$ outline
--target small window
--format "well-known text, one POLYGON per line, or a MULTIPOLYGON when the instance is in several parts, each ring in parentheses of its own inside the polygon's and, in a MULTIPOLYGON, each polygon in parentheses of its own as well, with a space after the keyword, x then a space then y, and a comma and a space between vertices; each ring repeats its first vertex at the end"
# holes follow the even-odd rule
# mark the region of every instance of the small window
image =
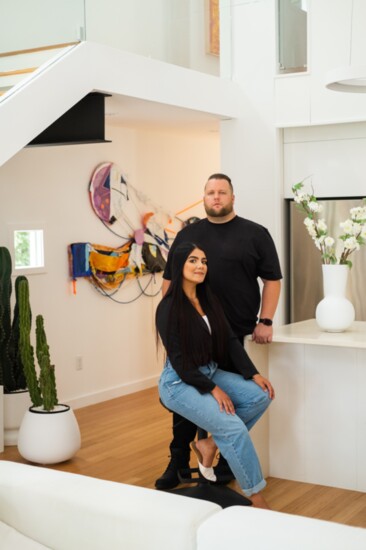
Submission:
POLYGON ((22 274, 26 275, 36 273, 41 273, 45 272, 44 230, 43 224, 11 224, 9 231, 10 248, 13 264, 13 275, 17 275, 22 274))
POLYGON ((15 269, 39 268, 44 266, 44 256, 43 233, 43 229, 38 230, 14 230, 14 257, 15 269))
POLYGON ((279 35, 278 40, 279 74, 302 72, 307 71, 307 16, 308 9, 307 4, 307 0, 278 0, 278 31, 279 35))

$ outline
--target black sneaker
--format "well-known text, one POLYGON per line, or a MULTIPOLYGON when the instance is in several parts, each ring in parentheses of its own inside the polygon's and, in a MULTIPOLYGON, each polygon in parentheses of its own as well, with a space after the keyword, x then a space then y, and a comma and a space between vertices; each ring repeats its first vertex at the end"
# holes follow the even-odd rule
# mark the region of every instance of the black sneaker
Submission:
POLYGON ((219 456, 219 460, 217 464, 214 468, 214 472, 217 478, 216 484, 227 484, 231 481, 235 479, 235 477, 228 463, 224 457, 223 457, 220 452, 219 456))
POLYGON ((179 449, 171 449, 171 458, 167 467, 162 476, 155 481, 155 485, 156 489, 163 490, 173 489, 180 484, 180 480, 178 474, 178 470, 189 470, 189 459, 190 453, 179 449))

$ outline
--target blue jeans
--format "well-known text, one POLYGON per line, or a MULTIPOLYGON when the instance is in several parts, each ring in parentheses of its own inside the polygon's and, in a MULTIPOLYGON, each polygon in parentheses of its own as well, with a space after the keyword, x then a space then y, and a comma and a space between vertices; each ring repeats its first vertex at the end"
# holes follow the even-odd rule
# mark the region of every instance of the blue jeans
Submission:
POLYGON ((216 363, 212 362, 200 368, 202 372, 224 391, 229 395, 234 405, 236 414, 232 415, 220 411, 219 405, 211 393, 202 394, 194 387, 183 382, 167 359, 165 366, 159 381, 159 391, 161 400, 166 407, 186 418, 211 434, 221 453, 227 461, 245 495, 250 496, 262 490, 266 485, 255 449, 248 432, 266 410, 271 402, 267 392, 265 392, 253 381, 244 379, 241 375, 218 369, 216 363))

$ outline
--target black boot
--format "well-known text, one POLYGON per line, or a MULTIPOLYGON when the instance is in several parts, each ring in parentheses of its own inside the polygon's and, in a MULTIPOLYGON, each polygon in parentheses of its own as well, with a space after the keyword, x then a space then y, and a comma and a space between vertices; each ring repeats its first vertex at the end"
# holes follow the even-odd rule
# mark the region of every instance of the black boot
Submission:
POLYGON ((180 481, 178 475, 178 470, 184 470, 189 469, 190 452, 179 449, 171 449, 171 458, 169 463, 164 473, 156 480, 155 485, 156 489, 162 490, 166 490, 171 489, 179 485, 180 481))
POLYGON ((221 453, 219 455, 219 460, 217 464, 214 468, 214 472, 217 478, 217 480, 216 484, 220 484, 222 485, 226 484, 235 479, 235 477, 228 463, 221 453))

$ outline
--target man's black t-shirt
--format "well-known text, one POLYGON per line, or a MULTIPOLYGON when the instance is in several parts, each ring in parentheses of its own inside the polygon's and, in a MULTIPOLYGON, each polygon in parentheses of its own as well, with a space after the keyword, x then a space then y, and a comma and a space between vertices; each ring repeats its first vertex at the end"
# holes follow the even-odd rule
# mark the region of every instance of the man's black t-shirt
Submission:
POLYGON ((208 278, 211 287, 220 300, 229 322, 235 334, 241 338, 245 335, 252 333, 256 324, 258 312, 260 307, 260 291, 257 277, 269 280, 280 280, 282 276, 278 258, 274 243, 267 229, 260 225, 249 220, 237 216, 228 222, 224 223, 213 223, 204 219, 185 227, 177 234, 170 251, 164 274, 164 279, 171 280, 171 265, 172 253, 177 245, 183 242, 191 242, 202 247, 207 256, 208 264, 208 278))

